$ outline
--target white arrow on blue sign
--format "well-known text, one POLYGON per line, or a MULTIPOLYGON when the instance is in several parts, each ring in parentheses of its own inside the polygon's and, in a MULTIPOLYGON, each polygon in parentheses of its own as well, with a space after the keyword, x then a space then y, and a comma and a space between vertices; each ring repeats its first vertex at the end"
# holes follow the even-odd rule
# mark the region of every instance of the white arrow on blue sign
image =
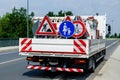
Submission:
POLYGON ((59 27, 59 29, 60 35, 66 38, 68 38, 72 36, 74 34, 75 28, 73 23, 69 21, 65 21, 61 23, 59 27))

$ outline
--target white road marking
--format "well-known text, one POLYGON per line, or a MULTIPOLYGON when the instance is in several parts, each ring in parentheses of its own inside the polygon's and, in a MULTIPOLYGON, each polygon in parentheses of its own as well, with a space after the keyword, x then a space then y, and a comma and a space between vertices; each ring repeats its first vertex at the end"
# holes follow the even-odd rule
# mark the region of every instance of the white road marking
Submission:
POLYGON ((1 55, 12 54, 16 54, 14 53, 18 54, 18 51, 14 51, 12 52, 8 52, 0 53, 0 57, 1 55))
POLYGON ((117 43, 118 41, 118 40, 114 42, 106 47, 107 48, 108 48, 117 43))
POLYGON ((3 62, 0 63, 0 65, 3 64, 10 63, 11 62, 18 61, 26 58, 24 57, 16 59, 15 59, 3 62))

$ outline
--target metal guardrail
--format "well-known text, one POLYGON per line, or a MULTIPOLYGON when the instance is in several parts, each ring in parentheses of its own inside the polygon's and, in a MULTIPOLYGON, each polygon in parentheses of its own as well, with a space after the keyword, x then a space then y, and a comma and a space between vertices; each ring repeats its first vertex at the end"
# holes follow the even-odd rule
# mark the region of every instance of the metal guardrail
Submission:
POLYGON ((4 47, 13 46, 18 46, 19 42, 19 39, 0 39, 0 47, 4 47))

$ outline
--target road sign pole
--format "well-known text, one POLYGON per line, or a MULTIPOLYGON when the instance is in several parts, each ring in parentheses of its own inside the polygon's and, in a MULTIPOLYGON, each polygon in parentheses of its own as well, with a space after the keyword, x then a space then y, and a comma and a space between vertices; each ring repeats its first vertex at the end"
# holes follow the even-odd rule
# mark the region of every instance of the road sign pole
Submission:
POLYGON ((29 0, 27 0, 27 36, 29 39, 29 0))

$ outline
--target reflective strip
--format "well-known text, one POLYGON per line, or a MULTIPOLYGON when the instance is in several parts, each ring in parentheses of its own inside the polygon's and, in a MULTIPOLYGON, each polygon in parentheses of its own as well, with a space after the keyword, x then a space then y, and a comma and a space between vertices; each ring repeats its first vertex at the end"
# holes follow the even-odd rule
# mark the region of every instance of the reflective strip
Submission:
POLYGON ((74 47, 75 50, 73 51, 78 52, 80 53, 81 51, 75 46, 74 47))
POLYGON ((70 69, 69 68, 65 68, 65 71, 70 72, 70 69))
POLYGON ((57 71, 62 71, 62 68, 56 68, 57 71))
MULTIPOLYGON (((83 72, 83 69, 73 68, 64 68, 56 67, 56 71, 60 71, 69 72, 83 72)), ((34 69, 45 70, 49 71, 47 70, 51 70, 51 67, 47 67, 37 66, 27 66, 28 69, 34 69)))
POLYGON ((77 69, 71 69, 75 72, 78 72, 77 69))
POLYGON ((34 69, 39 69, 39 66, 35 66, 37 67, 34 67, 34 69))
POLYGON ((21 42, 21 51, 31 51, 32 49, 32 45, 31 47, 32 41, 32 39, 30 39, 24 38, 21 42))
POLYGON ((47 67, 42 67, 41 70, 45 70, 46 68, 47 67))
POLYGON ((86 53, 86 44, 83 40, 79 40, 77 39, 75 40, 74 41, 74 49, 73 49, 75 53, 86 53))
POLYGON ((30 69, 34 66, 27 66, 28 69, 30 69))

